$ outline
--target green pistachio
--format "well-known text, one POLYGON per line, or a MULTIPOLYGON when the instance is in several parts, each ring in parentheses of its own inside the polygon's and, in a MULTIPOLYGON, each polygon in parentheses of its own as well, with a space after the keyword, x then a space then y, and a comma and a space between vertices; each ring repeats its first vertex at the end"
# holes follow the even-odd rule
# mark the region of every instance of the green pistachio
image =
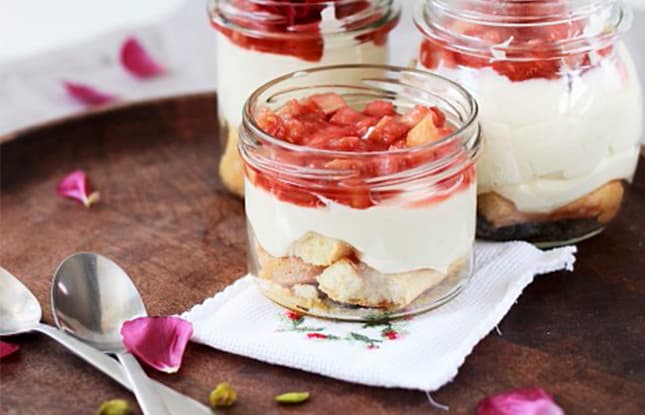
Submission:
POLYGON ((103 402, 99 408, 96 412, 96 415, 132 415, 133 412, 129 405, 127 401, 120 399, 115 399, 103 402))
POLYGON ((209 401, 212 407, 229 407, 233 405, 237 397, 236 393, 227 382, 217 384, 217 387, 210 393, 209 397, 209 401))
POLYGON ((279 395, 274 398, 276 402, 280 403, 289 404, 296 404, 304 402, 308 399, 310 395, 309 392, 290 392, 279 395))

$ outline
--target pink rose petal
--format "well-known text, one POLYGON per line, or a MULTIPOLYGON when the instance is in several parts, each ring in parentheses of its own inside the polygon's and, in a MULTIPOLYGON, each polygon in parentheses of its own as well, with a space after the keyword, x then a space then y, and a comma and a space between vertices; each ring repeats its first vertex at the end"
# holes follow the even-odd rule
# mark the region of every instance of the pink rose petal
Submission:
POLYGON ((185 348, 193 333, 192 323, 177 317, 142 317, 125 322, 120 330, 126 349, 132 353, 144 362, 158 370, 168 373, 173 373, 179 370, 185 348))
POLYGON ((67 175, 58 185, 56 191, 60 196, 77 200, 84 204, 85 207, 89 207, 99 200, 99 192, 93 192, 85 173, 81 170, 77 170, 67 175))
POLYGON ((477 406, 476 415, 565 415, 564 411, 554 401, 552 397, 541 388, 528 388, 526 389, 520 389, 490 396, 480 401, 477 406))
POLYGON ((73 98, 85 105, 90 106, 100 106, 114 101, 118 98, 114 95, 102 92, 88 85, 84 84, 67 81, 63 81, 63 84, 68 94, 73 98))
POLYGON ((165 68, 151 57, 136 38, 130 37, 122 44, 120 55, 122 64, 125 68, 127 70, 134 75, 141 78, 148 78, 157 76, 162 74, 165 72, 165 68))
POLYGON ((19 346, 13 344, 7 343, 0 341, 0 359, 10 355, 19 350, 19 346))

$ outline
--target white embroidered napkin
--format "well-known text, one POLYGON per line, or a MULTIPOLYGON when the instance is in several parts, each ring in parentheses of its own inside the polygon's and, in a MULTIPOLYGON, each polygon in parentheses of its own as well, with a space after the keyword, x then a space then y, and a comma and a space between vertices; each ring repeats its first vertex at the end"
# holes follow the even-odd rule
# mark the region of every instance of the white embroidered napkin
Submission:
POLYGON ((542 251, 527 243, 520 242, 500 243, 477 242, 475 248, 476 268, 470 283, 462 293, 449 303, 437 309, 410 319, 371 324, 333 322, 300 315, 286 311, 262 296, 251 277, 243 277, 213 297, 182 315, 194 325, 194 341, 222 350, 267 362, 312 372, 346 381, 375 386, 404 388, 432 391, 451 381, 475 345, 497 325, 535 275, 563 269, 572 270, 576 248, 572 246, 546 251, 542 251))

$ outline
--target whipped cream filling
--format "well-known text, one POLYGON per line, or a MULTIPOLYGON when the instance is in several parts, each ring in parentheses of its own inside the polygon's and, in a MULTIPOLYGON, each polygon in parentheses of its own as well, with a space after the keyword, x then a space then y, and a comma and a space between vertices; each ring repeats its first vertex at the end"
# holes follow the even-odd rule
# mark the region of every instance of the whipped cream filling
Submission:
POLYGON ((315 232, 324 236, 344 241, 356 249, 362 262, 382 273, 398 273, 421 269, 433 269, 445 274, 453 262, 468 255, 474 241, 476 222, 476 184, 472 184, 466 189, 455 193, 445 200, 422 207, 407 207, 393 204, 374 206, 367 209, 356 209, 330 201, 323 207, 305 207, 282 201, 263 189, 245 180, 245 202, 247 219, 260 246, 270 254, 277 257, 287 256, 292 244, 308 232, 315 232))
POLYGON ((557 209, 589 193, 612 180, 632 178, 638 158, 642 123, 642 98, 635 66, 629 54, 622 45, 617 45, 617 59, 603 59, 599 66, 577 75, 566 76, 556 80, 534 79, 514 83, 490 68, 481 69, 461 68, 456 70, 440 67, 437 71, 460 82, 474 94, 480 106, 480 120, 485 140, 481 157, 478 164, 478 193, 496 192, 514 202, 519 211, 546 213, 557 209))
MULTIPOLYGON (((219 113, 221 121, 225 121, 231 128, 237 128, 241 122, 244 103, 253 91, 263 84, 275 78, 288 73, 312 67, 353 63, 378 64, 386 64, 388 60, 388 54, 386 45, 378 46, 370 41, 356 45, 352 39, 331 41, 325 40, 325 47, 322 58, 319 62, 312 62, 303 60, 296 57, 255 51, 237 46, 221 33, 217 32, 218 39, 217 50, 218 71, 217 76, 219 113)), ((345 81, 331 78, 326 82, 330 83, 345 81)), ((326 79, 321 79, 321 83, 325 83, 326 79)))

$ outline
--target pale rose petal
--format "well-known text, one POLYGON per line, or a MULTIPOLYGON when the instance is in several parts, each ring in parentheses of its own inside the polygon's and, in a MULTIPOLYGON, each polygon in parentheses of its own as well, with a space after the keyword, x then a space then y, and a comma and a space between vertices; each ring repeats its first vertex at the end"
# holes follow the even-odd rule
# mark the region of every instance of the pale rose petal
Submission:
POLYGON ((120 330, 126 349, 132 353, 144 362, 158 370, 168 373, 173 373, 179 370, 185 348, 193 333, 192 323, 177 317, 142 317, 125 322, 120 330))
POLYGON ((67 175, 58 185, 56 191, 60 196, 77 200, 84 204, 87 208, 99 200, 99 192, 93 192, 85 173, 81 170, 77 170, 67 175))
POLYGON ((117 100, 116 96, 111 94, 105 93, 95 88, 85 84, 67 81, 63 81, 63 84, 68 94, 73 98, 83 104, 89 106, 98 106, 107 104, 117 100))
POLYGON ((120 56, 122 65, 126 68, 125 69, 134 75, 141 78, 148 78, 157 76, 162 74, 165 72, 165 68, 151 57, 136 38, 130 37, 122 44, 120 56))
POLYGON ((526 389, 520 389, 490 396, 480 401, 477 406, 476 415, 565 415, 564 411, 554 401, 552 397, 541 388, 528 388, 526 389))
POLYGON ((0 341, 0 359, 10 355, 19 350, 19 346, 13 344, 7 343, 0 341))

